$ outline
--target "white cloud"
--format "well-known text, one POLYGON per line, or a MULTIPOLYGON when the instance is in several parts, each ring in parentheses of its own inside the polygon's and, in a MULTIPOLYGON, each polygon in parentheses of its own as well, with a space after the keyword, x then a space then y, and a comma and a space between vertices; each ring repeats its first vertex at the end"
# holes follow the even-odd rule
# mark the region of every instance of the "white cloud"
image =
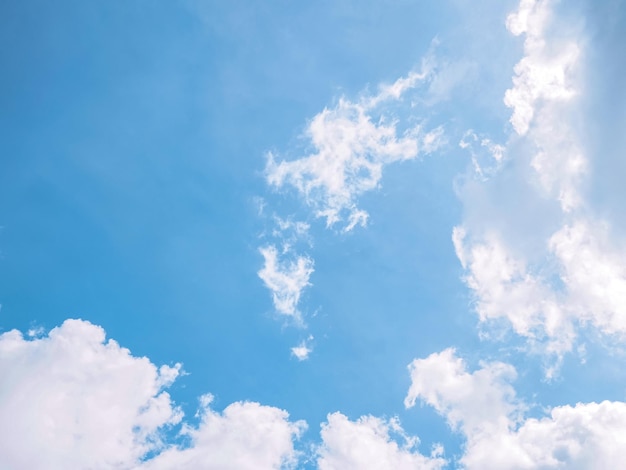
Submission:
POLYGON ((463 136, 459 144, 460 147, 467 150, 470 154, 473 168, 477 176, 481 179, 486 179, 494 175, 499 169, 503 161, 506 150, 504 146, 494 143, 491 139, 484 137, 480 138, 474 131, 468 130, 463 136))
POLYGON ((80 320, 67 320, 59 327, 52 330, 47 337, 27 340, 16 330, 0 335, 0 374, 3 386, 0 395, 0 467, 14 470, 86 468, 127 468, 138 461, 146 452, 157 450, 162 446, 159 431, 163 426, 180 422, 181 414, 172 403, 168 394, 161 390, 174 380, 179 372, 179 366, 158 368, 145 358, 136 358, 112 340, 105 341, 105 333, 101 328, 80 320))
POLYGON ((523 256, 514 256, 496 233, 489 233, 479 240, 469 240, 464 228, 456 227, 453 232, 453 240, 456 252, 466 272, 465 282, 475 294, 475 307, 481 322, 503 319, 507 320, 516 333, 533 341, 545 341, 547 351, 560 354, 571 349, 575 336, 572 320, 562 295, 558 295, 546 281, 530 270, 523 256))
POLYGON ((560 275, 569 295, 568 302, 583 322, 588 322, 606 333, 624 335, 626 331, 626 249, 615 247, 610 239, 608 227, 600 223, 592 224, 587 221, 580 220, 562 228, 550 238, 549 245, 560 263, 560 275))
POLYGON ((280 409, 247 402, 230 404, 221 414, 210 409, 210 396, 203 397, 198 427, 183 424, 182 433, 190 442, 186 448, 168 447, 162 431, 182 420, 182 413, 172 402, 165 390, 179 375, 180 365, 157 367, 146 358, 135 357, 112 340, 105 341, 104 329, 81 320, 68 320, 44 337, 28 340, 15 330, 0 335, 0 373, 2 380, 0 391, 0 467, 13 470, 50 469, 171 469, 178 468, 211 469, 276 469, 289 467, 299 458, 293 447, 293 442, 305 428, 304 422, 289 422, 287 413, 280 409), (160 455, 144 462, 147 453, 156 454, 163 451, 160 455))
MULTIPOLYGON (((282 259, 276 247, 272 245, 260 248, 260 252, 264 258, 264 266, 258 273, 259 277, 263 280, 266 286, 272 293, 273 302, 277 312, 299 319, 298 305, 302 291, 306 287, 310 285, 309 279, 314 270, 314 264, 312 259, 306 256, 296 256, 295 259, 282 259)), ((289 252, 285 257, 289 257, 289 252)))
MULTIPOLYGON (((492 166, 483 164, 477 149, 480 138, 470 131, 459 144, 471 152, 475 171, 481 176, 495 177, 479 186, 473 181, 462 194, 465 199, 467 217, 461 227, 454 228, 453 239, 457 255, 465 270, 464 280, 474 294, 476 311, 484 326, 508 323, 514 332, 529 340, 529 345, 560 356, 573 348, 580 327, 590 326, 608 334, 623 334, 626 330, 626 273, 624 268, 625 250, 613 239, 608 225, 594 217, 586 199, 585 184, 591 163, 580 140, 582 126, 576 97, 580 92, 581 44, 585 43, 583 33, 554 15, 554 2, 547 0, 522 0, 517 11, 507 18, 507 28, 515 35, 525 35, 524 56, 515 68, 513 87, 506 92, 504 102, 513 110, 511 121, 516 134, 505 147, 497 148, 492 166), (500 168, 499 163, 506 153, 507 168, 500 168)), ((485 141, 485 150, 490 151, 491 141, 485 141)))
POLYGON ((567 100, 575 95, 575 88, 570 82, 570 70, 576 63, 580 49, 574 41, 568 41, 555 47, 546 40, 546 30, 550 24, 552 0, 521 0, 519 10, 507 18, 507 28, 515 35, 525 34, 524 50, 525 56, 515 67, 514 86, 506 92, 504 100, 506 105, 513 108, 512 124, 518 134, 523 135, 527 133, 535 114, 535 107, 539 100, 553 101, 567 100))
POLYGON ((291 348, 292 355, 296 357, 299 361, 303 361, 308 359, 309 355, 313 350, 310 343, 313 339, 313 337, 311 334, 307 339, 302 341, 299 345, 291 348))
POLYGON ((481 321, 505 319, 516 333, 529 339, 535 347, 541 342, 545 351, 559 356, 573 348, 579 327, 591 326, 604 333, 622 338, 626 333, 626 249, 616 245, 611 239, 607 225, 580 219, 562 227, 547 240, 542 264, 531 269, 522 255, 514 256, 499 236, 494 233, 487 234, 478 240, 469 240, 464 228, 456 227, 453 232, 453 240, 457 255, 466 272, 465 281, 475 294, 475 307, 481 321))
POLYGON ((357 225, 365 226, 369 214, 356 206, 359 195, 378 187, 384 166, 391 163, 416 158, 419 154, 430 153, 437 149, 442 140, 442 129, 438 128, 425 133, 419 125, 402 132, 397 131, 397 122, 375 109, 387 100, 397 100, 409 89, 413 88, 428 76, 427 72, 414 72, 390 85, 381 87, 378 94, 355 102, 342 98, 334 108, 326 108, 312 119, 306 128, 306 135, 313 149, 312 153, 293 160, 278 161, 273 153, 268 154, 266 173, 268 184, 278 188, 289 186, 294 187, 315 212, 316 216, 325 218, 328 227, 341 221, 345 222, 343 231, 350 231, 357 225))
POLYGON ((439 353, 435 353, 424 359, 416 359, 409 366, 411 385, 405 400, 405 406, 409 408, 414 406, 417 399, 424 401, 446 417, 452 428, 456 429, 460 428, 465 434, 506 432, 514 422, 512 418, 518 407, 515 403, 515 392, 508 382, 516 378, 515 369, 510 365, 498 362, 483 364, 483 368, 473 373, 467 373, 464 361, 457 357, 454 349, 447 349, 439 353))
POLYGON ((464 434, 466 443, 460 465, 468 470, 515 469, 554 469, 561 468, 576 469, 619 468, 626 459, 626 403, 605 401, 601 403, 594 403, 560 406, 547 410, 543 418, 524 418, 526 405, 516 398, 515 392, 509 382, 515 378, 515 370, 512 366, 498 362, 484 363, 475 372, 467 372, 465 362, 456 356, 454 350, 449 349, 415 361, 409 366, 412 383, 405 402, 408 407, 414 406, 418 399, 434 408, 447 418, 448 422, 464 434))
POLYGON ((198 470, 236 470, 279 469, 294 468, 298 460, 298 453, 294 451, 293 440, 299 437, 306 428, 304 421, 291 423, 287 412, 276 408, 248 402, 239 402, 231 404, 221 414, 210 409, 211 395, 202 398, 200 413, 201 421, 198 427, 184 426, 181 433, 191 439, 190 447, 183 448, 170 448, 141 466, 141 470, 169 470, 183 468, 198 470))
POLYGON ((587 167, 587 161, 579 147, 576 133, 570 125, 573 112, 570 101, 578 94, 577 71, 580 54, 579 38, 573 33, 560 26, 558 36, 550 33, 550 27, 556 27, 552 17, 552 0, 521 0, 519 10, 507 18, 507 27, 515 35, 525 34, 524 50, 525 55, 515 67, 512 88, 505 92, 504 103, 513 109, 511 123, 518 134, 529 138, 535 148, 531 164, 536 173, 544 190, 558 199, 564 211, 568 212, 580 206, 581 199, 579 183, 587 167))
POLYGON ((417 449, 419 439, 406 435, 397 419, 391 419, 387 420, 371 416, 364 416, 355 421, 350 421, 346 416, 337 412, 328 415, 327 422, 323 424, 321 433, 322 444, 318 451, 318 458, 317 462, 319 470, 432 470, 444 468, 446 461, 441 457, 442 450, 440 446, 435 446, 430 456, 421 455, 417 449))

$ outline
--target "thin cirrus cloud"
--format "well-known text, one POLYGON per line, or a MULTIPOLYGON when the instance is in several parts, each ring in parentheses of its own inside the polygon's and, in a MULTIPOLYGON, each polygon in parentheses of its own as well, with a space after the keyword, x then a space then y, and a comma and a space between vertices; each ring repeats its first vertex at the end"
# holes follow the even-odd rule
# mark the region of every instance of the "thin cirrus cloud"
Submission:
POLYGON ((377 95, 363 97, 359 102, 341 98, 335 107, 325 109, 314 117, 307 126, 305 134, 313 150, 310 154, 292 160, 280 160, 271 152, 267 155, 266 175, 267 183, 274 188, 293 187, 317 216, 325 219, 327 227, 331 227, 341 222, 343 231, 348 232, 358 225, 366 226, 369 214, 358 207, 357 200, 359 196, 378 187, 381 179, 384 166, 395 162, 413 159, 423 154, 431 153, 441 145, 443 134, 441 126, 426 132, 420 125, 410 127, 403 132, 398 131, 397 121, 385 114, 385 104, 401 99, 406 92, 424 82, 430 75, 429 67, 424 64, 424 72, 413 72, 389 85, 380 87, 377 95))
POLYGON ((146 358, 135 357, 113 340, 105 341, 104 329, 82 320, 66 320, 61 326, 51 330, 47 336, 26 340, 16 329, 0 335, 0 372, 3 378, 3 391, 0 403, 0 451, 2 466, 13 470, 87 468, 114 469, 168 469, 190 467, 197 469, 276 469, 293 464, 298 456, 292 445, 305 428, 303 421, 291 422, 284 410, 248 402, 233 403, 220 413, 210 409, 211 397, 201 397, 200 424, 193 426, 183 422, 183 413, 173 402, 166 390, 180 374, 180 365, 157 367, 146 358), (168 443, 164 433, 183 423, 179 433, 190 443, 183 448, 168 443), (146 455, 157 455, 146 460, 146 455))
POLYGON ((303 289, 310 285, 309 279, 314 270, 314 262, 309 256, 295 255, 289 251, 281 254, 275 245, 264 246, 259 250, 264 260, 264 267, 257 274, 272 293, 273 304, 277 312, 295 319, 300 323, 301 317, 298 305, 303 289))
POLYGON ((432 407, 446 419, 451 427, 459 431, 466 440, 465 449, 460 461, 461 467, 468 470, 481 469, 553 469, 560 468, 583 469, 612 468, 626 458, 626 403, 606 401, 554 407, 543 412, 543 418, 530 418, 526 416, 529 406, 517 397, 511 382, 516 379, 516 370, 512 365, 499 362, 486 362, 473 372, 468 371, 465 361, 458 357, 454 349, 447 349, 423 359, 415 359, 409 367, 412 382, 404 403, 410 409, 419 401, 432 407))
MULTIPOLYGON (((357 205, 358 196, 379 187, 384 166, 398 161, 409 160, 436 150, 443 143, 443 127, 438 127, 426 132, 421 123, 399 132, 398 121, 387 115, 389 105, 400 101, 406 93, 432 78, 434 65, 431 53, 423 61, 421 72, 413 71, 391 84, 380 85, 375 95, 364 95, 356 102, 342 97, 334 108, 326 108, 311 119, 305 131, 305 136, 314 151, 310 154, 295 159, 278 161, 273 153, 268 153, 265 173, 267 184, 276 189, 293 187, 318 218, 323 218, 329 228, 341 223, 343 232, 350 232, 357 226, 366 226, 369 214, 357 205)), ((265 264, 258 275, 270 291, 275 309, 278 313, 295 319, 302 325, 302 316, 298 306, 303 290, 310 285, 309 279, 314 270, 314 261, 310 256, 301 254, 294 248, 295 241, 308 236, 309 224, 275 216, 274 243, 259 248, 265 264)), ((292 354, 300 360, 306 359, 311 351, 307 345, 303 343, 292 349, 292 354)))

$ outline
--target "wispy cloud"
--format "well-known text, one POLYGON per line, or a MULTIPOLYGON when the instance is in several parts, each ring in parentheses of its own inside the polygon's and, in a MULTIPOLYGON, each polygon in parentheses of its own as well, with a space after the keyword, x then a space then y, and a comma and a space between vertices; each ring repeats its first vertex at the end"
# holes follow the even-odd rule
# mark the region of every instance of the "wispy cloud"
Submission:
POLYGON ((273 303, 277 312, 284 315, 290 316, 299 321, 301 319, 298 305, 303 290, 310 285, 309 279, 314 270, 314 263, 312 259, 306 256, 298 256, 292 257, 290 252, 283 256, 273 244, 259 249, 264 259, 264 267, 257 273, 272 294, 273 303))
POLYGON ((429 73, 428 69, 421 72, 413 72, 389 85, 380 87, 376 95, 363 97, 355 102, 342 97, 335 107, 325 109, 314 117, 307 126, 305 134, 312 148, 312 153, 290 160, 279 160, 272 152, 267 155, 266 175, 268 184, 277 188, 288 186, 295 188, 307 204, 312 207, 316 216, 324 218, 328 227, 343 222, 343 231, 350 231, 357 225, 366 226, 368 213, 357 206, 358 196, 379 186, 384 166, 396 162, 415 158, 419 155, 434 152, 442 142, 443 131, 440 127, 425 131, 422 125, 414 125, 400 132, 398 122, 385 114, 384 103, 399 100, 406 92, 425 80, 429 73))

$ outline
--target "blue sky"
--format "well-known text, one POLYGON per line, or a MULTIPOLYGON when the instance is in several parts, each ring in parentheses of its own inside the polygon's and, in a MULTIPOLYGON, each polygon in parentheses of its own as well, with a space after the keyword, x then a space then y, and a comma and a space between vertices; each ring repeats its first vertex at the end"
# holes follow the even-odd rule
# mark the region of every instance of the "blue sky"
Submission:
POLYGON ((618 0, 561 2, 554 0, 409 2, 341 1, 65 1, 52 3, 28 0, 0 5, 0 130, 0 418, 0 463, 4 468, 273 469, 614 468, 626 458, 626 373, 623 368, 626 327, 626 219, 623 214, 624 143, 624 2, 618 0))

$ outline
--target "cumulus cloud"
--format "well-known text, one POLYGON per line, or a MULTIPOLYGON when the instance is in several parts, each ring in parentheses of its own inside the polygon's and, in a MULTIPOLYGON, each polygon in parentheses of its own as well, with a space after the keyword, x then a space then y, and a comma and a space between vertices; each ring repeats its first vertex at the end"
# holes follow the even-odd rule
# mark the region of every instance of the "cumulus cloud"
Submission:
POLYGON ((464 360, 456 356, 455 349, 447 349, 439 353, 435 353, 424 359, 416 359, 409 366, 411 385, 405 400, 405 406, 409 408, 414 406, 417 399, 424 401, 446 417, 450 425, 455 429, 460 429, 466 434, 491 432, 495 433, 507 431, 513 423, 512 417, 518 408, 515 401, 515 392, 508 382, 516 378, 515 369, 510 365, 498 362, 487 363, 479 370, 473 373, 467 373, 464 360))
POLYGON ((558 468, 579 469, 617 468, 626 460, 626 402, 608 402, 558 406, 546 411, 542 418, 528 418, 524 416, 527 406, 518 399, 510 382, 516 378, 515 369, 510 365, 498 362, 484 363, 475 372, 468 372, 465 362, 457 356, 454 350, 449 349, 426 358, 413 361, 409 367, 412 383, 405 401, 406 407, 413 407, 418 400, 433 407, 464 435, 466 442, 463 455, 460 460, 461 466, 469 470, 558 468))
POLYGON ((379 109, 384 102, 399 99, 405 92, 424 80, 428 75, 427 71, 412 73, 397 80, 394 84, 381 87, 378 94, 365 97, 356 102, 341 98, 335 107, 325 109, 314 117, 307 126, 305 134, 312 148, 312 153, 292 160, 279 160, 272 152, 267 156, 266 175, 268 184, 277 188, 288 186, 295 188, 318 217, 325 218, 327 226, 332 226, 340 221, 344 223, 343 231, 349 231, 358 225, 365 226, 369 214, 356 206, 359 195, 378 187, 384 166, 394 162, 413 159, 419 155, 434 152, 442 142, 442 128, 424 131, 419 124, 400 133, 397 121, 387 116, 379 109))
POLYGON ((555 17, 553 0, 521 0, 517 10, 507 18, 507 27, 514 35, 524 35, 524 56, 515 68, 512 88, 506 91, 503 102, 513 110, 511 121, 515 132, 506 146, 498 146, 470 131, 461 139, 460 146, 469 150, 472 156, 474 169, 482 181, 478 192, 476 183, 462 194, 466 207, 466 221, 454 229, 453 240, 457 255, 465 271, 464 280, 474 294, 475 308, 483 326, 508 324, 515 333, 527 339, 532 347, 560 356, 573 348, 580 328, 590 326, 608 334, 623 334, 626 329, 624 307, 626 287, 623 244, 613 239, 608 223, 593 216, 586 200, 585 181, 593 162, 586 153, 580 141, 580 121, 572 117, 579 113, 576 97, 580 92, 580 74, 583 33, 555 17), (525 225, 518 222, 520 213, 528 214, 525 225), (508 165, 505 170, 499 166, 505 154, 508 165))
POLYGON ((179 371, 179 366, 158 368, 145 358, 136 358, 112 340, 105 341, 105 333, 101 328, 80 320, 67 320, 59 327, 52 330, 47 337, 30 340, 24 339, 21 333, 15 330, 0 335, 0 373, 3 383, 0 404, 0 459, 2 467, 11 469, 124 468, 136 462, 149 451, 158 450, 162 445, 159 430, 164 426, 178 423, 182 416, 163 389, 175 379, 179 371))
POLYGON ((417 449, 419 442, 418 438, 407 435, 402 428, 398 420, 394 418, 387 420, 371 416, 364 416, 355 421, 351 421, 341 413, 337 412, 328 415, 327 422, 323 424, 321 433, 322 443, 318 451, 317 463, 319 470, 386 470, 432 470, 444 468, 446 462, 442 455, 442 446, 435 446, 429 456, 421 455, 417 449))
POLYGON ((503 162, 506 149, 503 145, 497 144, 487 137, 480 138, 473 130, 467 130, 458 145, 463 149, 466 149, 470 154, 473 168, 477 176, 481 179, 486 179, 494 175, 498 170, 503 162))
POLYGON ((522 254, 516 257, 497 234, 491 233, 478 240, 467 240, 464 228, 456 227, 453 232, 453 240, 457 254, 466 272, 465 281, 475 294, 475 307, 481 321, 504 319, 508 321, 515 332, 535 342, 544 342, 547 351, 559 355, 572 349, 579 327, 591 326, 604 333, 623 337, 626 332, 626 249, 611 241, 607 224, 580 219, 562 227, 546 241, 545 261, 538 267, 528 266, 522 254))
POLYGON ((173 447, 166 441, 164 431, 181 422, 182 414, 165 390, 180 374, 180 365, 157 367, 146 358, 135 357, 112 340, 105 340, 105 332, 102 328, 80 320, 68 320, 44 336, 26 340, 20 332, 14 330, 0 335, 0 373, 3 383, 0 394, 0 467, 13 470, 48 469, 169 469, 189 466, 199 469, 276 469, 293 462, 298 457, 293 448, 293 441, 305 427, 303 422, 290 423, 286 411, 253 403, 233 403, 221 413, 210 410, 210 398, 204 396, 200 413, 201 421, 197 428, 183 423, 181 433, 191 441, 185 448, 173 447), (145 460, 146 456, 158 454, 156 458, 145 460))
POLYGON ((546 40, 546 31, 550 23, 552 0, 521 0, 518 11, 511 14, 507 19, 507 27, 515 36, 525 34, 524 48, 525 56, 515 67, 514 86, 506 92, 504 100, 506 105, 513 109, 511 123, 518 134, 523 135, 527 133, 536 112, 535 108, 539 101, 554 101, 567 100, 575 95, 575 89, 571 82, 570 70, 576 63, 580 50, 575 41, 567 41, 555 48, 546 40))
POLYGON ((546 341, 548 350, 558 354, 571 349, 575 336, 571 315, 564 303, 563 296, 556 293, 548 282, 530 268, 522 255, 516 257, 496 233, 489 233, 479 240, 468 240, 468 235, 463 227, 456 227, 453 232, 453 240, 456 252, 466 273, 464 280, 475 296, 475 308, 482 322, 506 319, 516 333, 534 341, 546 341))
POLYGON ((297 308, 303 289, 310 285, 309 279, 314 270, 314 263, 312 259, 306 256, 289 256, 292 254, 281 255, 275 245, 270 245, 259 249, 264 259, 264 265, 258 274, 272 294, 273 301, 276 311, 283 315, 287 315, 299 320, 300 316, 298 308, 297 308))
POLYGON ((622 247, 617 246, 611 241, 607 225, 603 223, 591 223, 583 219, 563 227, 550 238, 549 247, 560 263, 560 276, 568 292, 568 302, 583 322, 590 323, 605 333, 623 335, 626 331, 626 250, 622 247))
POLYGON ((288 421, 289 415, 284 410, 249 402, 239 402, 231 404, 221 414, 210 409, 212 396, 208 395, 201 398, 200 423, 197 427, 184 425, 181 434, 192 440, 189 446, 182 448, 169 448, 150 461, 143 464, 136 470, 168 470, 182 468, 191 468, 199 470, 236 470, 279 469, 294 468, 298 460, 298 454, 294 451, 293 442, 307 428, 303 421, 292 423, 288 421))
POLYGON ((552 11, 553 0, 522 0, 517 12, 511 14, 507 20, 507 28, 515 35, 525 34, 524 49, 525 55, 515 67, 512 88, 505 92, 504 103, 514 110, 510 121, 519 136, 527 136, 535 148, 531 166, 536 172, 545 191, 557 197, 564 211, 568 212, 580 206, 581 202, 579 183, 587 167, 587 161, 579 146, 575 131, 570 125, 572 112, 571 101, 578 94, 577 70, 580 54, 579 37, 561 25, 557 38, 550 34, 550 27, 555 27, 552 11))

